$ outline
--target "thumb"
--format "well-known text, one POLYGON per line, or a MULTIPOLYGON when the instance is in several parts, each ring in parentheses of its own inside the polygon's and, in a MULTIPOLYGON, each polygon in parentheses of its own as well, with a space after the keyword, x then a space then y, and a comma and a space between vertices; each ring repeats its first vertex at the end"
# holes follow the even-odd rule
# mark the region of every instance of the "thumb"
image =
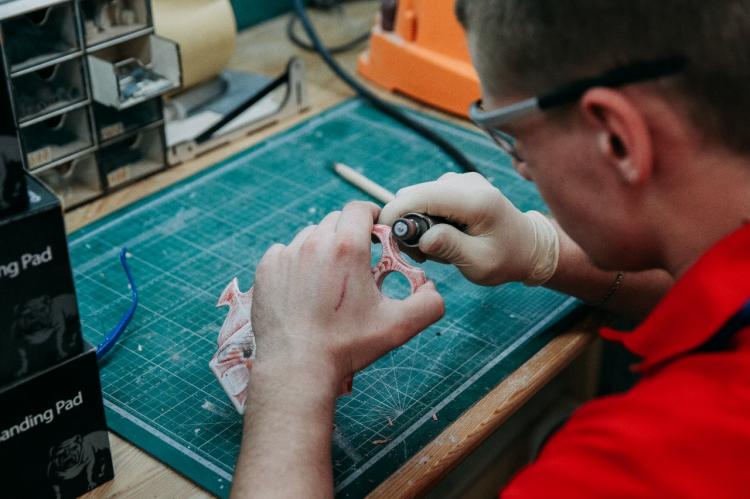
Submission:
POLYGON ((470 237, 453 226, 446 224, 439 224, 434 226, 424 233, 419 242, 419 250, 424 254, 433 259, 454 264, 460 263, 466 260, 466 251, 471 244, 470 237))
POLYGON ((411 296, 403 300, 390 300, 386 306, 388 310, 387 314, 392 321, 390 337, 390 350, 405 343, 414 336, 441 318, 444 313, 444 302, 442 297, 436 289, 433 281, 429 281, 417 289, 411 296))

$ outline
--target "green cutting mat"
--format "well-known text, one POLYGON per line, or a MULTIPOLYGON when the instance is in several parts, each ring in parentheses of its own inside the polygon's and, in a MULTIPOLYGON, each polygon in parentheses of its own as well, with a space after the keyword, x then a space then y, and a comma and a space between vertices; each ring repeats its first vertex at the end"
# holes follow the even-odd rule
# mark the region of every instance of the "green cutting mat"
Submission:
MULTIPOLYGON (((86 339, 98 343, 129 305, 129 289, 116 255, 121 246, 129 247, 129 261, 140 291, 140 303, 133 322, 101 371, 107 417, 110 428, 217 495, 227 496, 240 443, 241 421, 208 367, 226 310, 214 308, 217 297, 233 276, 239 275, 243 290, 252 284, 254 268, 267 247, 277 241, 288 242, 298 230, 363 194, 334 175, 330 165, 335 161, 348 163, 391 190, 437 177, 456 168, 437 149, 355 99, 315 117, 200 174, 122 210, 70 236, 71 253, 86 339)), ((432 263, 424 265, 427 275, 436 282, 446 301, 446 318, 356 376, 353 395, 339 399, 333 443, 336 490, 340 497, 360 497, 370 491, 550 339, 549 327, 577 307, 574 299, 542 289, 531 289, 514 284, 492 289, 471 285, 453 268, 432 263), (387 444, 377 445, 372 441, 388 439, 387 444)), ((499 151, 485 137, 441 121, 414 114, 462 148, 522 210, 544 207, 533 186, 519 178, 499 151)), ((385 292, 401 296, 407 291, 404 280, 388 278, 385 292)))

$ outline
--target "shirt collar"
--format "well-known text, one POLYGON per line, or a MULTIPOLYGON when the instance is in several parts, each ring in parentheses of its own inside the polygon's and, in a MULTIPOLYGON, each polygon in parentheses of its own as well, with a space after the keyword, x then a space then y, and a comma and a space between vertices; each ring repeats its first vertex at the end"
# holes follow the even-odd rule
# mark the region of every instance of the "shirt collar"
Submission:
POLYGON ((698 348, 715 334, 744 304, 750 297, 750 224, 746 224, 719 242, 705 253, 677 282, 639 327, 631 332, 620 332, 606 328, 600 332, 604 338, 621 342, 629 350, 643 358, 643 362, 634 369, 642 372, 677 356, 698 348))

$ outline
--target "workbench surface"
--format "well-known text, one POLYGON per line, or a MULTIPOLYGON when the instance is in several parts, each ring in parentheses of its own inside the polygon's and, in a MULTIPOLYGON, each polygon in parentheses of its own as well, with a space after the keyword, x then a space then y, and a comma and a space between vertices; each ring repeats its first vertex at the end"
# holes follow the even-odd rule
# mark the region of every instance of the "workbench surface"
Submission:
MULTIPOLYGON (((418 494, 428 489, 494 432, 529 399, 590 345, 592 324, 585 322, 556 337, 513 374, 495 388, 412 458, 374 491, 374 495, 389 497, 418 494)), ((297 55, 306 59, 311 110, 303 115, 278 124, 248 138, 136 184, 66 215, 68 230, 73 231, 123 206, 174 183, 305 119, 346 99, 352 95, 319 61, 315 55, 302 53, 289 44, 284 35, 285 18, 280 18, 239 34, 237 52, 230 64, 231 68, 271 74, 281 73, 290 55, 297 55)), ((186 497, 203 497, 206 492, 137 448, 111 434, 115 465, 116 477, 114 481, 90 493, 88 497, 103 497, 118 494, 135 497, 144 495, 186 497)), ((351 19, 362 28, 369 23, 375 3, 353 4, 347 11, 355 13, 351 19)), ((349 53, 339 59, 347 66, 353 69, 356 53, 349 53)), ((322 31, 335 20, 325 16, 317 16, 322 31)), ((398 102, 418 108, 415 104, 396 98, 398 102)), ((461 125, 465 122, 452 119, 461 125)))

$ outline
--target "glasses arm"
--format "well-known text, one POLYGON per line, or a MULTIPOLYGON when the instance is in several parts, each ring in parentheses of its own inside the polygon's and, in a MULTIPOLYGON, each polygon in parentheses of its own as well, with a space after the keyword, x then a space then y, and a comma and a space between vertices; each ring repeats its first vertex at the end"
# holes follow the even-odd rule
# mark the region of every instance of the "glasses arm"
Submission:
POLYGON ((473 104, 469 110, 469 115, 473 122, 482 127, 488 128, 531 114, 539 110, 540 107, 538 99, 534 97, 491 111, 483 111, 480 107, 479 101, 473 104))
POLYGON ((655 79, 676 73, 684 69, 687 63, 686 59, 682 57, 671 57, 665 59, 643 62, 638 62, 610 70, 594 77, 578 80, 562 86, 538 98, 538 107, 543 110, 577 101, 587 90, 596 87, 617 87, 633 83, 655 79))

